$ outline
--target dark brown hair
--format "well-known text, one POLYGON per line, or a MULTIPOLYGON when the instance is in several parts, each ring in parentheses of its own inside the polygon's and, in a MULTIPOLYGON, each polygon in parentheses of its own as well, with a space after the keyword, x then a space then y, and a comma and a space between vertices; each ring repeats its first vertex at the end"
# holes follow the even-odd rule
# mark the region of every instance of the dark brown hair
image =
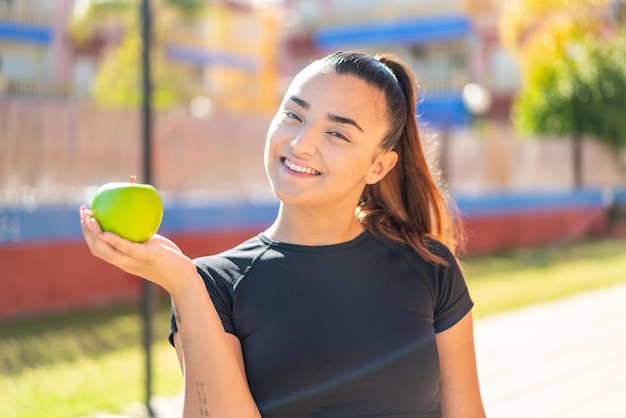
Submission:
POLYGON ((357 52, 336 52, 320 60, 339 75, 349 75, 359 78, 382 92, 386 101, 388 127, 386 136, 381 141, 381 149, 396 151, 399 160, 394 168, 378 183, 366 186, 361 197, 361 201, 356 213, 364 227, 371 232, 408 245, 424 258, 433 263, 442 263, 442 258, 430 250, 425 238, 431 237, 445 244, 454 254, 457 248, 457 238, 460 226, 451 216, 449 204, 443 191, 437 186, 425 157, 421 142, 416 119, 417 85, 410 69, 393 55, 381 55, 373 56, 357 52))

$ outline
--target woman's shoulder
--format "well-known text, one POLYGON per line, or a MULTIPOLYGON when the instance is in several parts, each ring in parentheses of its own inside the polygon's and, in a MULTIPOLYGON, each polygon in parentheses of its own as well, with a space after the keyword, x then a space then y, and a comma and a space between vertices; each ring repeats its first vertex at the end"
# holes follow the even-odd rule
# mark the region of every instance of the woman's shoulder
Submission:
POLYGON ((231 248, 216 254, 203 256, 193 259, 199 270, 211 273, 222 273, 232 277, 233 275, 242 274, 245 270, 249 266, 267 250, 268 246, 259 236, 255 236, 231 248))
POLYGON ((429 236, 424 236, 424 242, 427 249, 433 254, 439 257, 443 260, 448 263, 452 263, 456 262, 456 256, 452 251, 446 244, 439 240, 433 237, 429 236))
MULTIPOLYGON (((407 244, 399 242, 390 238, 378 235, 371 232, 368 232, 370 239, 382 246, 392 251, 401 253, 413 260, 428 262, 407 244)), ((442 259, 447 264, 456 262, 455 256, 448 246, 445 245, 442 241, 430 236, 422 236, 422 242, 424 246, 428 251, 442 259)))

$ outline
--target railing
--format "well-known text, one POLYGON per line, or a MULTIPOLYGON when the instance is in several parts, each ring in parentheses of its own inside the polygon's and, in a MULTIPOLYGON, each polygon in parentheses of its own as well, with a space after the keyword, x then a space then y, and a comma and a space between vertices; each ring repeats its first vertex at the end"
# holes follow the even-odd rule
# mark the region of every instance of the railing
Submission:
POLYGON ((466 13, 472 17, 481 17, 490 16, 496 18, 500 13, 502 9, 506 4, 507 2, 500 0, 463 0, 463 7, 466 13))
POLYGON ((403 19, 409 17, 430 17, 440 15, 463 14, 472 17, 486 17, 497 18, 506 2, 501 0, 441 0, 436 2, 415 2, 409 5, 402 3, 396 4, 392 1, 382 2, 376 6, 366 7, 362 4, 355 2, 355 6, 349 8, 337 6, 325 9, 320 6, 316 13, 301 14, 297 25, 286 28, 291 35, 306 33, 320 27, 324 27, 355 24, 375 21, 378 22, 390 20, 403 19))
POLYGON ((368 7, 357 2, 351 3, 356 6, 341 8, 337 6, 324 9, 320 7, 319 12, 310 14, 301 14, 297 25, 287 27, 288 34, 292 36, 311 32, 316 28, 347 25, 371 22, 379 22, 390 21, 412 17, 429 17, 443 15, 464 14, 463 0, 442 0, 437 2, 414 2, 410 5, 403 2, 396 4, 392 1, 382 2, 376 6, 368 7))
MULTIPOLYGON (((140 114, 138 109, 106 109, 78 101, 54 98, 0 96, 0 206, 74 203, 78 200, 87 203, 85 193, 92 192, 91 188, 109 181, 122 181, 141 174, 140 114)), ((268 193, 269 187, 265 178, 262 157, 265 137, 272 115, 250 114, 223 114, 217 111, 202 118, 192 117, 186 108, 154 113, 153 143, 154 183, 162 190, 176 191, 177 194, 194 197, 198 190, 215 195, 255 196, 260 193, 268 193)))
POLYGON ((419 79, 418 86, 420 92, 460 92, 468 82, 467 77, 453 77, 437 75, 431 72, 422 72, 418 72, 419 79))
POLYGON ((9 96, 28 96, 33 95, 56 96, 69 96, 73 94, 73 87, 68 83, 51 83, 34 80, 6 79, 4 80, 0 74, 0 96, 4 95, 9 96))
POLYGON ((32 7, 28 7, 13 5, 0 5, 0 21, 20 22, 21 23, 41 25, 47 25, 51 24, 52 20, 51 14, 48 11, 39 9, 32 7))

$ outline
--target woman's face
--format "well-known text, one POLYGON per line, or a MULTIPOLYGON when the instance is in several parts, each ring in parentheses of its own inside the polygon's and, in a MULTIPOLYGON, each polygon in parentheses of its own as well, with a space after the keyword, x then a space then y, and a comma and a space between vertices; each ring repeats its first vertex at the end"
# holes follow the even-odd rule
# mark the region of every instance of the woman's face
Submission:
POLYGON ((298 75, 291 84, 270 126, 265 147, 265 167, 274 192, 283 203, 310 206, 323 206, 344 205, 354 210, 366 184, 373 184, 382 178, 395 164, 397 157, 394 152, 380 150, 379 144, 387 130, 385 100, 382 93, 358 78, 348 75, 339 75, 314 63, 298 75))

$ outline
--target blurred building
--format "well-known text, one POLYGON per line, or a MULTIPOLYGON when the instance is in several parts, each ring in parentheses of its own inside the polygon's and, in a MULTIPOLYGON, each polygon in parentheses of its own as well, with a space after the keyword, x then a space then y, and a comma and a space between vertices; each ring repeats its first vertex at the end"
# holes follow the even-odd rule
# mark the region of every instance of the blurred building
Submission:
POLYGON ((71 7, 71 0, 40 1, 36 0, 0 0, 0 94, 66 94, 70 88, 72 76, 70 61, 71 52, 65 34, 67 17, 71 7))
MULTIPOLYGON (((170 76, 175 78, 180 87, 181 101, 191 100, 195 97, 204 98, 207 106, 224 111, 246 111, 265 112, 274 109, 278 102, 277 91, 276 55, 278 48, 278 25, 279 9, 271 4, 254 5, 250 2, 224 1, 207 2, 206 10, 196 16, 185 16, 155 1, 152 1, 153 45, 166 63, 170 76)), ((119 46, 128 31, 138 29, 125 27, 123 20, 111 16, 94 22, 87 37, 76 41, 74 47, 77 65, 83 69, 82 74, 91 74, 91 80, 87 85, 92 84, 104 55, 109 51, 119 46)), ((153 67, 160 64, 154 59, 153 67)))
POLYGON ((279 44, 280 9, 271 2, 220 1, 211 3, 205 16, 191 24, 180 19, 172 23, 171 30, 165 35, 166 57, 184 67, 200 92, 206 95, 215 106, 223 110, 273 112, 278 103, 277 84, 278 80, 277 59, 279 44))
MULTIPOLYGON (((184 85, 189 97, 206 96, 214 108, 226 111, 248 111, 271 112, 277 106, 283 87, 281 80, 287 80, 313 59, 337 49, 357 49, 369 52, 391 52, 403 58, 417 74, 422 101, 418 110, 423 120, 439 127, 449 127, 467 124, 470 118, 462 102, 462 89, 467 83, 476 82, 486 86, 493 95, 490 117, 508 119, 509 105, 519 82, 517 66, 500 45, 498 38, 498 16, 502 2, 495 0, 440 0, 436 2, 421 0, 222 0, 211 2, 202 18, 189 20, 173 14, 163 17, 163 10, 154 10, 166 58, 176 69, 176 78, 184 85)), ((96 22, 85 39, 77 40, 68 35, 68 23, 76 0, 0 0, 0 90, 6 94, 61 94, 88 97, 105 53, 119 45, 126 33, 123 25, 110 19, 96 22)))
MULTIPOLYGON (((216 108, 235 111, 246 110, 265 112, 274 109, 278 102, 277 89, 276 57, 279 45, 279 9, 272 2, 256 3, 237 1, 224 1, 212 2, 202 17, 189 19, 169 13, 153 1, 153 15, 161 44, 165 49, 165 58, 174 68, 189 95, 207 96, 216 108)), ((70 34, 70 20, 77 0, 42 1, 38 0, 0 0, 0 93, 12 95, 25 95, 50 94, 89 97, 93 84, 106 53, 120 45, 128 29, 121 20, 109 17, 91 22, 88 35, 76 38, 70 34)))
POLYGON ((499 118, 507 118, 511 99, 519 84, 518 67, 501 47, 498 38, 498 19, 502 2, 495 0, 440 0, 436 2, 420 0, 363 0, 358 2, 349 0, 285 0, 284 5, 288 13, 286 40, 286 48, 291 59, 289 71, 293 72, 311 60, 332 50, 345 49, 356 49, 368 52, 390 52, 404 59, 417 74, 422 101, 417 109, 423 120, 439 127, 449 127, 467 124, 470 118, 462 100, 462 88, 469 83, 480 83, 491 91, 494 100, 490 115, 499 118))

